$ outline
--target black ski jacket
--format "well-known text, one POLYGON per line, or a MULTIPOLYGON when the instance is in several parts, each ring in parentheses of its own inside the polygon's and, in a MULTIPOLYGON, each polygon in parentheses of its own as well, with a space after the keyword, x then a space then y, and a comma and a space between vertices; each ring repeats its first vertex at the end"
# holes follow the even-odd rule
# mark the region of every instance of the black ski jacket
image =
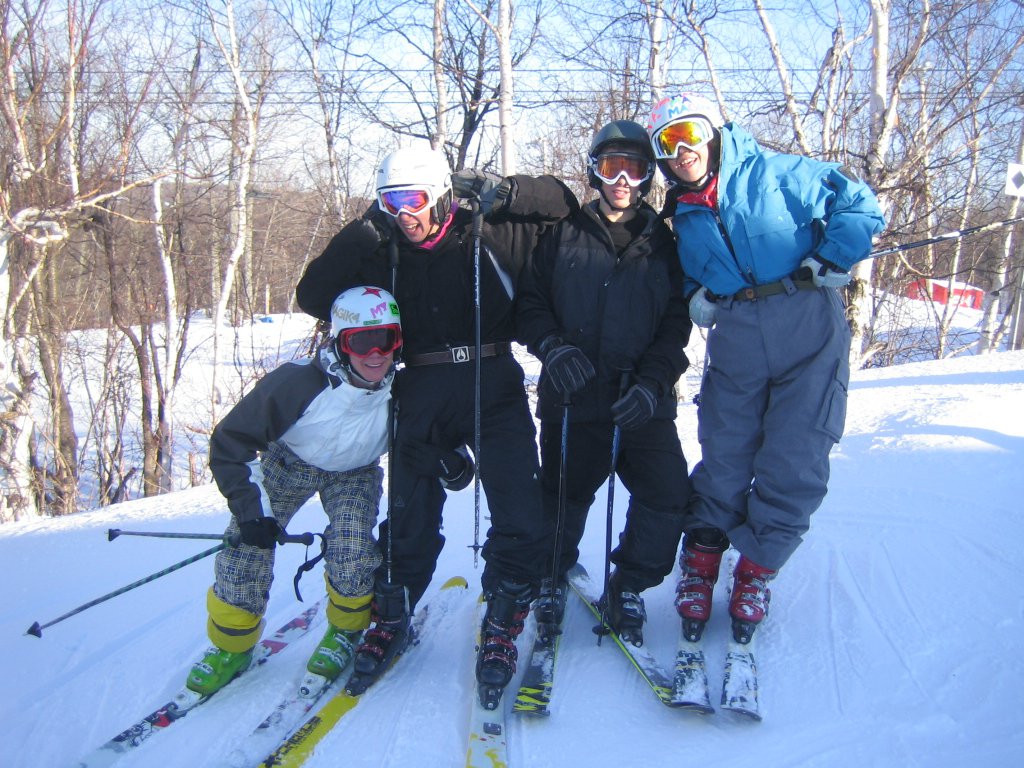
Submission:
MULTIPOLYGON (((569 420, 611 422, 610 406, 618 399, 622 372, 630 372, 629 384, 642 382, 659 396, 654 418, 675 418, 676 405, 675 383, 688 365, 684 350, 692 327, 683 293, 683 273, 678 261, 674 236, 652 207, 642 202, 638 213, 647 220, 642 232, 619 255, 593 201, 556 226, 539 246, 521 287, 518 308, 520 335, 532 353, 541 358, 539 345, 552 334, 582 349, 598 372, 583 390, 573 394, 569 420)), ((537 414, 542 420, 554 421, 562 419, 561 398, 542 371, 537 414)))
MULTIPOLYGON (((392 220, 374 205, 363 219, 349 223, 333 238, 321 255, 309 264, 296 289, 297 303, 309 314, 327 321, 333 299, 343 290, 363 283, 391 289, 398 303, 402 318, 405 357, 475 344, 475 324, 473 215, 468 209, 456 207, 449 228, 429 249, 413 244, 393 229, 392 220), (386 240, 365 248, 367 217, 386 240), (392 257, 397 257, 397 284, 392 284, 392 257)), ((514 192, 507 207, 486 217, 482 227, 481 268, 481 334, 483 344, 515 340, 513 301, 517 285, 539 236, 551 225, 579 208, 570 190, 553 177, 512 176, 514 192)))

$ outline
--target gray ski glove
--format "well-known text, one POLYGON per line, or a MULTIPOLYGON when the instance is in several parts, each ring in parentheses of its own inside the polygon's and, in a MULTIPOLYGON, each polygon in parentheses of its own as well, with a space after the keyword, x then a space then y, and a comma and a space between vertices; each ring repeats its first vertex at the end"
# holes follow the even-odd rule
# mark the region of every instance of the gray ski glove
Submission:
POLYGON ((800 263, 800 267, 810 270, 812 280, 815 286, 821 288, 840 288, 850 283, 851 277, 848 271, 829 261, 815 254, 807 257, 800 263))
POLYGON ((715 323, 716 304, 708 299, 706 295, 706 289, 700 286, 691 296, 689 300, 689 316, 693 323, 702 328, 709 328, 715 323))

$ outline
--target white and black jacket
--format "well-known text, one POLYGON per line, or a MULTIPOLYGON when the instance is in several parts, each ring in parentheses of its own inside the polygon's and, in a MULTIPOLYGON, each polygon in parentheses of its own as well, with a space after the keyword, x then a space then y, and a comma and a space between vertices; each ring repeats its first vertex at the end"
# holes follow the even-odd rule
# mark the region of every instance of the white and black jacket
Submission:
POLYGON ((338 371, 338 364, 332 353, 326 350, 319 359, 298 360, 285 363, 262 378, 215 427, 210 442, 210 467, 218 487, 227 500, 231 512, 239 523, 272 514, 262 483, 258 454, 275 442, 289 450, 304 462, 327 471, 346 471, 374 463, 387 449, 387 427, 392 378, 390 374, 379 389, 369 390, 352 386, 338 371), (334 372, 328 374, 325 365, 334 372))

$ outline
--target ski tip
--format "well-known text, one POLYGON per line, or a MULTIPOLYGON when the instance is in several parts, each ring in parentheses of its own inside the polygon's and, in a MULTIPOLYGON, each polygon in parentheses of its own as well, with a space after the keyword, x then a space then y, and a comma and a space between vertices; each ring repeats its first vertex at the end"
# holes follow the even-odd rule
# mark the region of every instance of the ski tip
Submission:
POLYGON ((41 638, 42 630, 41 626, 38 622, 34 622, 25 633, 26 635, 30 635, 41 638))
POLYGON ((459 576, 454 576, 445 581, 441 588, 441 589, 460 588, 467 589, 469 585, 467 580, 463 577, 459 576))

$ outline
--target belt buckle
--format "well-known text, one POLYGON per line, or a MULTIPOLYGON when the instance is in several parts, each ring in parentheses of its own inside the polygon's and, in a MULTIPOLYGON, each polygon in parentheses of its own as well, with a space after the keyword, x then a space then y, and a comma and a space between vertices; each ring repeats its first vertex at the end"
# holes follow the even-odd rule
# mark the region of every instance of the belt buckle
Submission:
POLYGON ((457 347, 454 347, 449 350, 450 351, 453 363, 461 363, 470 361, 471 357, 469 347, 467 346, 461 346, 457 347))
POLYGON ((757 300, 758 298, 755 288, 747 287, 742 290, 742 294, 745 299, 752 302, 757 300))

